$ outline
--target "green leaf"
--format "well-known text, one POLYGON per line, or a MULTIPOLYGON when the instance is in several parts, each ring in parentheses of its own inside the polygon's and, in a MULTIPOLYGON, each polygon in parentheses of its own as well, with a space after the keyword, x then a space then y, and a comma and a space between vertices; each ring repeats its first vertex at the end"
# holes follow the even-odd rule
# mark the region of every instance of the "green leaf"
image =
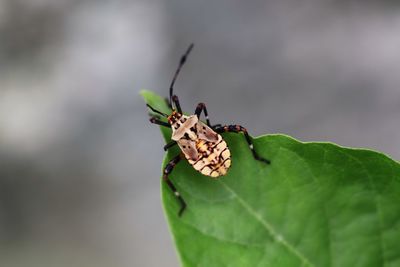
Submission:
MULTIPOLYGON (((383 154, 369 150, 344 148, 330 143, 303 143, 284 135, 270 135, 254 138, 255 148, 262 156, 271 160, 272 165, 266 165, 253 159, 242 134, 222 134, 228 144, 232 154, 232 166, 227 175, 216 181, 196 172, 186 161, 178 164, 170 176, 189 206, 181 218, 177 216, 179 205, 167 186, 162 182, 162 197, 167 217, 183 266, 275 266, 336 266, 340 267, 353 266, 400 266, 400 165, 383 154)), ((142 94, 147 102, 165 112, 170 111, 163 98, 145 90, 142 94)), ((180 152, 176 149, 167 153, 163 166, 180 152)), ((161 129, 168 142, 170 129, 161 129)))

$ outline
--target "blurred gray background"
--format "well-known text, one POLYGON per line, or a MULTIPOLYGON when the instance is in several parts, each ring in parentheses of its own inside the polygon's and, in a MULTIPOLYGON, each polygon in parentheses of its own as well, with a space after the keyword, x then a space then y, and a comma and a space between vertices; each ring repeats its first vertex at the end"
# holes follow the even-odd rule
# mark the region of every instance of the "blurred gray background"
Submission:
POLYGON ((400 8, 395 1, 329 1, 305 0, 247 1, 193 1, 123 0, 101 1, 35 0, 0 0, 0 266, 11 267, 118 266, 179 266, 161 207, 159 185, 163 142, 158 129, 149 123, 145 105, 138 93, 140 89, 150 89, 166 96, 171 78, 181 55, 192 41, 195 47, 177 82, 176 90, 185 111, 192 112, 198 102, 206 102, 213 123, 236 123, 244 125, 254 136, 266 133, 285 133, 304 141, 331 141, 346 146, 363 147, 380 150, 400 160, 400 8))

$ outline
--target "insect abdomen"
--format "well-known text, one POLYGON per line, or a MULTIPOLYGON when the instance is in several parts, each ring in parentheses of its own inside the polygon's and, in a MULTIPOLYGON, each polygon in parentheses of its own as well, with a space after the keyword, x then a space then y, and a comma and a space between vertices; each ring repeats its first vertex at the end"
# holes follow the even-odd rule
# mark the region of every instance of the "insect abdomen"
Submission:
POLYGON ((213 177, 215 178, 226 174, 231 164, 230 152, 225 141, 224 141, 220 135, 218 135, 218 140, 215 142, 209 142, 200 139, 196 143, 196 148, 199 156, 196 160, 188 159, 189 163, 198 171, 204 175, 213 177))

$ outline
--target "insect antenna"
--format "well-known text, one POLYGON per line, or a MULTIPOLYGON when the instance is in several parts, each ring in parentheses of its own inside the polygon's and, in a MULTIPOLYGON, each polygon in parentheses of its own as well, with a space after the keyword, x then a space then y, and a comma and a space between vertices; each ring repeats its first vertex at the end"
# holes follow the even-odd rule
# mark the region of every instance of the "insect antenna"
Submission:
POLYGON ((181 58, 179 63, 178 68, 177 68, 172 80, 169 90, 169 103, 172 108, 172 103, 173 89, 175 82, 180 71, 182 67, 186 61, 186 60, 194 45, 195 44, 191 43, 188 48, 184 55, 181 58))
POLYGON ((168 117, 168 115, 162 112, 157 110, 148 104, 146 104, 147 106, 148 107, 154 112, 161 115, 165 117, 168 117))

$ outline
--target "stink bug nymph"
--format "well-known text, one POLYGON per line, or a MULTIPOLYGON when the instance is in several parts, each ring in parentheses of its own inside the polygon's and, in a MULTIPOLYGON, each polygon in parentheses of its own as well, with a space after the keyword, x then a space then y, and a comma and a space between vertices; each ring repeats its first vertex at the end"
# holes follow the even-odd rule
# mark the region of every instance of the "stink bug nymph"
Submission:
POLYGON ((151 117, 149 122, 170 128, 172 128, 172 141, 164 146, 164 151, 177 144, 182 152, 172 159, 166 166, 163 173, 163 178, 178 200, 181 206, 178 215, 181 216, 186 207, 186 203, 170 179, 169 175, 177 163, 184 157, 192 165, 194 169, 206 176, 209 176, 215 179, 226 174, 231 165, 231 154, 226 142, 219 133, 228 132, 243 133, 251 151, 255 159, 268 164, 271 162, 259 156, 256 152, 252 141, 246 129, 239 125, 229 125, 223 126, 219 124, 212 126, 209 121, 207 109, 204 103, 198 104, 193 115, 187 116, 182 113, 178 97, 172 93, 176 79, 189 54, 193 47, 192 43, 180 60, 179 65, 174 75, 170 86, 168 104, 172 111, 170 115, 161 112, 148 105, 147 106, 154 112, 167 118, 168 123, 160 120, 156 117, 151 117), (199 120, 200 115, 203 110, 206 120, 206 124, 199 120))

